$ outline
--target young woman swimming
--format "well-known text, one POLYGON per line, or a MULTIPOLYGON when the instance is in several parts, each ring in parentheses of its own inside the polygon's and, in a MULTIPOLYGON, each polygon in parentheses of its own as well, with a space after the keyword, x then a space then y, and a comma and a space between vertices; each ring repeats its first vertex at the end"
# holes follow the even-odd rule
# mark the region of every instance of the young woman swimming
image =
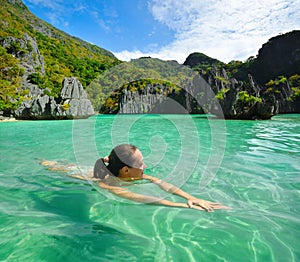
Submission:
MULTIPOLYGON (((127 199, 138 202, 150 204, 154 204, 174 207, 189 208, 211 212, 217 209, 229 209, 229 208, 220 204, 196 198, 177 187, 158 178, 143 173, 146 166, 144 163, 143 156, 139 149, 136 146, 128 144, 122 144, 115 147, 107 157, 98 159, 95 164, 92 176, 85 177, 79 174, 71 174, 72 177, 86 180, 97 181, 100 187, 109 191, 114 194, 127 199), (169 193, 177 195, 187 200, 184 202, 175 202, 168 200, 136 193, 130 191, 127 187, 123 187, 122 184, 124 181, 127 185, 129 182, 142 179, 147 180, 157 185, 162 189, 169 193)), ((58 171, 62 171, 62 165, 55 165, 55 162, 49 161, 40 162, 51 170, 58 171)), ((73 167, 71 165, 69 169, 73 167)))

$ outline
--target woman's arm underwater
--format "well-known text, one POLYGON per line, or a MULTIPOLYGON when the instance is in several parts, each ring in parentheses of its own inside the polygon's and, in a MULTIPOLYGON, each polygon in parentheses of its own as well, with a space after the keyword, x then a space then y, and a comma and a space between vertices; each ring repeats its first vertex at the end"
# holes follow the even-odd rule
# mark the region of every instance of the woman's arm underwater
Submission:
POLYGON ((150 196, 135 193, 130 191, 126 188, 124 188, 116 186, 110 186, 103 182, 99 182, 100 187, 108 190, 112 193, 123 198, 124 198, 137 202, 148 204, 161 205, 173 207, 190 208, 198 209, 199 210, 204 210, 202 207, 198 206, 193 206, 191 207, 186 203, 175 202, 150 196))
POLYGON ((106 180, 104 180, 96 178, 85 177, 79 174, 73 174, 72 177, 75 178, 83 180, 92 181, 98 181, 98 185, 102 188, 107 190, 112 193, 120 197, 131 200, 137 202, 148 204, 161 205, 173 207, 190 208, 196 209, 199 210, 205 210, 205 209, 197 205, 191 206, 186 203, 175 202, 150 196, 139 194, 132 192, 126 188, 118 186, 114 186, 107 184, 109 183, 102 182, 106 180))
POLYGON ((230 209, 229 207, 221 205, 222 204, 199 199, 191 195, 177 187, 158 178, 144 174, 143 173, 143 178, 149 180, 159 186, 159 187, 167 192, 180 196, 186 199, 188 207, 193 208, 197 207, 201 207, 202 210, 211 211, 215 209, 230 209))
MULTIPOLYGON (((173 207, 190 208, 187 203, 182 203, 174 202, 167 200, 145 195, 139 194, 132 192, 126 188, 117 186, 111 186, 101 180, 103 179, 85 177, 79 174, 73 174, 75 175, 70 175, 74 178, 90 181, 98 181, 98 185, 102 188, 107 190, 116 195, 123 198, 142 203, 149 204, 161 205, 173 207)), ((204 210, 204 209, 198 206, 191 207, 200 210, 204 210)))
MULTIPOLYGON (((212 213, 216 209, 230 209, 229 207, 221 205, 221 204, 199 199, 185 192, 177 187, 158 178, 147 175, 143 175, 143 179, 149 180, 154 183, 167 192, 178 195, 186 199, 187 199, 187 203, 175 202, 151 196, 140 194, 135 193, 123 187, 112 185, 110 185, 115 183, 115 179, 108 176, 104 179, 93 178, 89 177, 85 177, 79 174, 73 174, 72 177, 83 180, 87 180, 97 182, 100 187, 107 190, 112 193, 120 197, 131 200, 137 202, 148 204, 161 205, 173 207, 190 208, 200 210, 204 210, 212 213)), ((132 184, 124 182, 127 185, 132 184)))

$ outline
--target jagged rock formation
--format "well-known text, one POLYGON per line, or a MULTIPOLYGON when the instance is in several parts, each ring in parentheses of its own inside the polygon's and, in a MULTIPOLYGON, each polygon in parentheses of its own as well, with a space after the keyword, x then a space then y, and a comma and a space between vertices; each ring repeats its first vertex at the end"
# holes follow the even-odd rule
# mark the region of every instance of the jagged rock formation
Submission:
POLYGON ((180 114, 191 113, 190 99, 188 94, 182 90, 178 93, 172 91, 168 88, 162 85, 156 86, 151 85, 147 85, 143 90, 139 91, 132 91, 124 89, 120 96, 120 100, 118 106, 118 113, 121 114, 180 114))
POLYGON ((156 92, 154 88, 151 86, 146 86, 146 88, 141 92, 136 91, 132 91, 124 89, 121 95, 118 108, 118 113, 123 114, 140 114, 149 113, 158 105, 162 103, 166 100, 166 96, 159 92, 156 92))
POLYGON ((248 74, 248 81, 239 81, 234 78, 229 78, 225 69, 213 66, 212 70, 202 75, 202 76, 209 84, 216 95, 222 108, 225 118, 232 119, 268 119, 279 113, 291 113, 300 112, 300 102, 291 102, 290 98, 292 94, 292 90, 288 81, 287 80, 277 83, 276 90, 261 85, 256 82, 252 75, 248 74))
POLYGON ((123 114, 168 113, 166 114, 179 113, 205 113, 212 114, 229 119, 269 119, 273 116, 279 113, 279 109, 292 110, 291 105, 288 99, 292 92, 288 82, 282 82, 275 91, 269 92, 266 86, 265 89, 255 81, 253 77, 248 73, 248 81, 241 81, 229 76, 224 68, 213 65, 211 69, 202 74, 196 75, 192 81, 188 82, 176 92, 163 84, 157 85, 146 85, 144 89, 133 90, 122 88, 117 90, 109 97, 105 106, 101 108, 100 113, 123 114))
POLYGON ((45 94, 42 90, 37 87, 31 90, 28 95, 28 98, 22 102, 21 106, 16 110, 15 110, 14 114, 17 119, 28 119, 32 120, 43 119, 67 119, 86 118, 94 114, 94 110, 81 84, 77 78, 65 78, 63 82, 63 86, 61 91, 61 95, 57 98, 45 94))
POLYGON ((244 63, 238 61, 232 64, 225 64, 217 60, 211 59, 200 53, 194 53, 190 55, 184 64, 198 71, 207 82, 211 86, 217 97, 224 113, 225 118, 246 119, 267 119, 279 113, 300 113, 299 79, 300 69, 300 31, 294 31, 271 38, 259 51, 258 56, 250 58, 244 63), (294 78, 292 87, 291 85, 289 77, 294 78))
POLYGON ((222 109, 225 118, 230 119, 268 119, 277 114, 279 109, 278 102, 273 96, 261 96, 261 88, 254 80, 253 78, 249 73, 247 82, 239 81, 234 78, 229 78, 224 68, 219 69, 215 66, 213 66, 212 70, 201 76, 208 82, 218 99, 222 109))
POLYGON ((163 84, 147 84, 145 87, 139 90, 132 90, 124 88, 117 90, 108 98, 106 103, 102 107, 99 112, 102 113, 117 114, 176 114, 199 113, 204 113, 201 109, 197 111, 195 98, 192 97, 194 96, 180 87, 176 90, 163 84), (114 101, 113 105, 107 101, 114 101))
POLYGON ((63 82, 63 87, 61 91, 61 102, 62 106, 65 110, 64 115, 68 116, 72 116, 72 118, 78 118, 87 117, 92 115, 95 114, 93 107, 90 101, 87 97, 87 95, 81 84, 78 80, 77 78, 65 78, 63 82))
POLYGON ((21 0, 0 0, 1 7, 0 14, 0 50, 2 59, 0 79, 0 114, 4 117, 15 117, 19 119, 53 119, 82 118, 94 114, 94 110, 83 89, 96 77, 102 72, 120 62, 111 52, 64 33, 33 15, 21 0), (67 80, 61 81, 68 76, 67 80))
POLYGON ((148 85, 144 88, 139 90, 122 88, 116 90, 109 98, 111 106, 103 107, 100 113, 110 113, 114 114, 118 113, 133 114, 156 113, 207 113, 212 114, 229 119, 268 119, 277 114, 280 107, 289 106, 288 99, 292 92, 288 82, 283 82, 276 92, 268 92, 266 88, 262 88, 249 73, 248 76, 248 81, 239 81, 235 78, 229 77, 225 69, 213 65, 211 70, 205 72, 204 74, 196 75, 192 81, 186 83, 186 85, 175 92, 168 87, 163 85, 148 85))
MULTIPOLYGON (((162 84, 148 84, 145 88, 137 90, 128 88, 121 88, 115 91, 107 100, 108 102, 101 108, 100 113, 125 114, 165 113, 169 114, 196 113, 196 114, 203 113, 212 114, 229 119, 268 119, 277 114, 279 109, 278 97, 269 94, 265 95, 259 85, 254 80, 249 73, 247 82, 241 81, 228 77, 226 70, 213 65, 211 70, 202 75, 195 75, 192 81, 186 82, 185 86, 176 91, 162 84)), ((290 95, 288 88, 282 96, 286 97, 290 95)))
MULTIPOLYGON (((22 82, 22 90, 28 90, 29 97, 36 97, 44 95, 44 91, 37 86, 38 85, 33 84, 28 80, 28 76, 33 74, 38 73, 42 76, 45 74, 45 70, 44 59, 39 50, 35 39, 31 37, 27 34, 23 34, 25 35, 21 38, 12 37, 12 36, 5 38, 0 38, 0 45, 7 49, 8 53, 12 55, 17 58, 20 62, 20 67, 24 69, 24 73, 22 77, 23 81, 22 82)), ((25 101, 26 105, 28 103, 25 101)))
POLYGON ((77 78, 65 78, 62 85, 63 85, 60 96, 56 98, 47 94, 52 92, 48 89, 41 89, 38 85, 30 83, 29 79, 27 78, 33 74, 39 73, 42 77, 45 73, 44 59, 40 52, 35 39, 26 34, 21 38, 9 37, 0 39, 0 44, 7 49, 9 53, 19 59, 20 65, 24 70, 22 85, 22 89, 28 91, 28 93, 19 107, 10 113, 18 119, 62 119, 85 118, 94 114, 94 110, 81 84, 77 78))
POLYGON ((45 73, 44 59, 39 50, 35 39, 31 37, 27 34, 24 34, 22 38, 18 38, 10 36, 6 38, 0 38, 0 45, 7 49, 8 53, 12 54, 15 57, 19 59, 21 66, 25 69, 25 73, 22 77, 26 80, 28 76, 33 73, 38 72, 44 75, 45 73))

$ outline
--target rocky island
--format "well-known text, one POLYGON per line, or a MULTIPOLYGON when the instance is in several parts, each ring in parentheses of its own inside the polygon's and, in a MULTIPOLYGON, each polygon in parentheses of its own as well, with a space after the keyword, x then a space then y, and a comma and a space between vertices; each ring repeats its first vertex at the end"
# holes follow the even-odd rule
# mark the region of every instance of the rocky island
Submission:
POLYGON ((0 116, 34 120, 45 119, 64 119, 85 118, 97 113, 115 114, 120 113, 132 114, 159 113, 188 113, 192 114, 207 113, 217 114, 216 107, 228 119, 268 119, 279 113, 300 113, 300 31, 295 30, 272 38, 259 49, 257 56, 248 58, 246 62, 236 61, 225 63, 201 53, 191 53, 182 66, 175 61, 164 61, 147 57, 134 60, 128 63, 118 60, 111 52, 64 33, 33 15, 21 0, 0 0, 3 7, 0 12, 1 18, 0 50, 1 56, 0 75, 0 116), (193 78, 183 82, 182 76, 187 70, 195 72, 193 78), (113 68, 122 65, 121 70, 116 73, 113 68), (171 100, 181 106, 175 108, 171 100), (208 95, 208 87, 214 92, 208 95), (146 67, 151 68, 148 73, 146 67))

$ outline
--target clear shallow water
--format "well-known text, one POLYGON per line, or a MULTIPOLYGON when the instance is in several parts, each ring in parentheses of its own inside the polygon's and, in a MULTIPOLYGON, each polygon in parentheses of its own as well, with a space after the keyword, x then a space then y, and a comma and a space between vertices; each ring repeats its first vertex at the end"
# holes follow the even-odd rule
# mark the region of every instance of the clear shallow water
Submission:
MULTIPOLYGON (((31 121, 0 123, 0 223, 0 261, 299 261, 300 213, 300 115, 282 115, 267 121, 221 121, 195 116, 125 116, 100 116, 88 120, 68 121, 31 121), (99 189, 96 184, 74 179, 65 174, 50 171, 39 165, 37 159, 56 160, 78 164, 83 171, 92 167, 97 157, 108 154, 113 145, 122 142, 130 142, 137 145, 144 154, 148 168, 145 172, 165 179, 179 186, 197 197, 220 202, 233 208, 209 213, 194 210, 145 205, 124 200, 99 189)), ((163 197, 167 196, 152 184, 136 184, 131 187, 134 192, 153 194, 163 197)), ((172 196, 168 199, 182 201, 179 197, 172 196)))

